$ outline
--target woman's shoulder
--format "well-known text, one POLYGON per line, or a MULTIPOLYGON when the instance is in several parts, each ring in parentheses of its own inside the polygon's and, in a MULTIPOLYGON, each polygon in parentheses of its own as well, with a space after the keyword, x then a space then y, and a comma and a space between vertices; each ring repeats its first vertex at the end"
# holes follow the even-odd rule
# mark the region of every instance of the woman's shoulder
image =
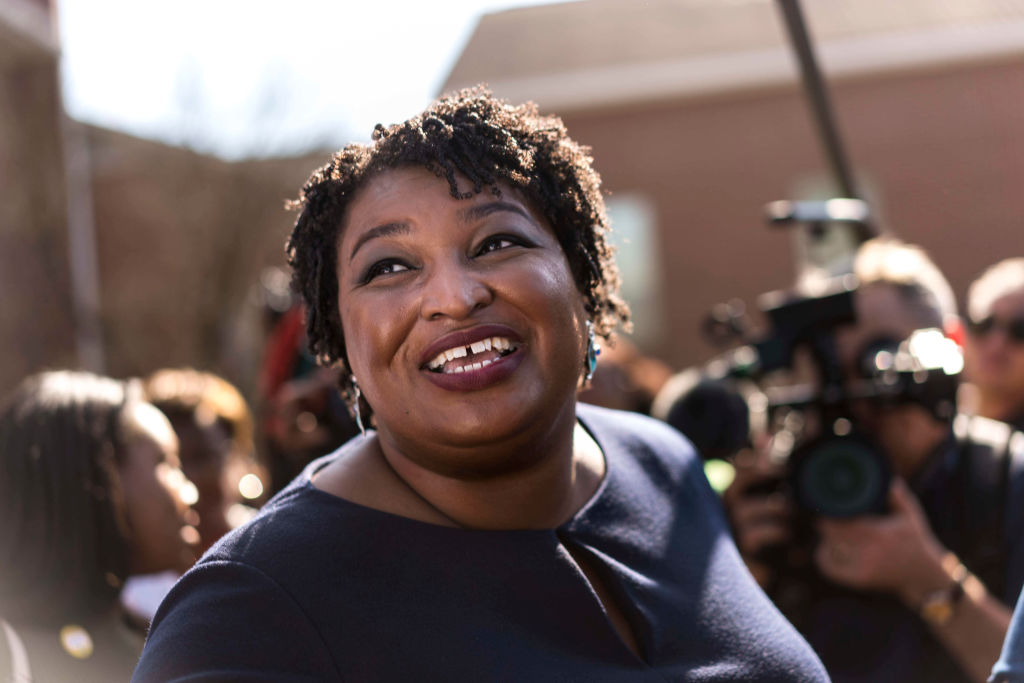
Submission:
POLYGON ((311 463, 299 476, 263 506, 253 519, 223 537, 180 579, 162 603, 153 621, 146 646, 133 680, 178 680, 203 671, 243 680, 260 678, 284 661, 295 667, 290 673, 306 675, 310 681, 338 677, 322 630, 323 616, 319 610, 320 596, 345 592, 349 584, 336 580, 351 567, 359 565, 373 542, 367 531, 366 511, 318 490, 311 482, 315 473, 343 454, 345 448, 311 463))
POLYGON ((320 491, 309 482, 296 481, 269 502, 249 521, 225 535, 208 550, 195 566, 199 567, 216 562, 229 562, 250 565, 270 575, 289 570, 298 561, 319 556, 327 549, 336 554, 346 548, 347 544, 334 544, 327 548, 324 540, 349 537, 359 525, 360 510, 347 506, 344 501, 320 491))
POLYGON ((622 454, 628 454, 648 466, 666 467, 677 472, 688 472, 700 467, 700 462, 692 445, 682 433, 662 421, 642 414, 605 408, 582 403, 577 406, 577 416, 581 423, 594 437, 605 453, 606 458, 613 459, 622 454))
MULTIPOLYGON (((202 680, 253 680, 266 678, 266 673, 285 663, 296 666, 294 680, 319 680, 338 676, 317 614, 311 610, 314 594, 323 588, 319 585, 301 586, 302 581, 291 581, 279 572, 275 575, 252 561, 220 559, 211 555, 185 574, 166 597, 153 620, 143 653, 132 681, 160 681, 185 680, 201 673, 210 677, 202 680)), ((309 566, 300 561, 296 566, 309 566)))
POLYGON ((321 480, 339 461, 352 455, 358 450, 360 444, 351 442, 334 453, 311 463, 301 474, 271 500, 248 522, 221 538, 187 574, 185 578, 203 579, 189 582, 198 586, 212 581, 227 569, 265 578, 293 595, 306 595, 308 587, 335 580, 337 576, 364 577, 372 562, 401 563, 405 560, 401 549, 429 543, 448 528, 335 494, 321 485, 321 480))
POLYGON ((702 462, 684 436, 669 425, 643 415, 580 404, 577 415, 582 425, 593 435, 605 456, 608 471, 605 480, 591 504, 586 506, 581 517, 589 526, 595 519, 603 522, 612 517, 631 520, 649 530, 665 521, 682 516, 697 521, 716 534, 725 529, 718 513, 720 504, 707 482, 702 462), (661 501, 660 508, 652 501, 661 501))
POLYGON ((634 437, 638 436, 656 441, 662 441, 677 447, 682 447, 692 451, 692 446, 683 434, 663 421, 641 413, 608 408, 581 402, 577 404, 577 416, 585 426, 594 425, 607 432, 634 437))

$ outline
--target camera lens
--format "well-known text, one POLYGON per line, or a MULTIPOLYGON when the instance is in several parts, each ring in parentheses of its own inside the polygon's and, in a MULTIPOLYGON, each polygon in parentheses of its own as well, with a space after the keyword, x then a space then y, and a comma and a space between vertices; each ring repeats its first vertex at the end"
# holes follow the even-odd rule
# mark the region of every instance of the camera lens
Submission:
POLYGON ((886 462, 879 452, 863 441, 854 437, 827 438, 810 444, 798 455, 794 454, 794 481, 798 501, 805 508, 817 514, 832 517, 845 517, 884 511, 890 476, 886 462))

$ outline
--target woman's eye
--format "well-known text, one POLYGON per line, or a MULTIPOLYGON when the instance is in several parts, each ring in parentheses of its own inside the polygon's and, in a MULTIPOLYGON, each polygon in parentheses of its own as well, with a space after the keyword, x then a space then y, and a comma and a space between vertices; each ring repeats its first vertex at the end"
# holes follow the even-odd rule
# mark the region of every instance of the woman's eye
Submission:
POLYGON ((486 239, 481 245, 478 253, 483 254, 500 250, 515 246, 526 246, 523 240, 512 236, 504 235, 496 235, 486 239))
POLYGON ((367 283, 381 276, 391 275, 397 273, 409 270, 408 266, 398 261, 392 260, 386 260, 375 263, 371 266, 363 277, 363 282, 367 283))

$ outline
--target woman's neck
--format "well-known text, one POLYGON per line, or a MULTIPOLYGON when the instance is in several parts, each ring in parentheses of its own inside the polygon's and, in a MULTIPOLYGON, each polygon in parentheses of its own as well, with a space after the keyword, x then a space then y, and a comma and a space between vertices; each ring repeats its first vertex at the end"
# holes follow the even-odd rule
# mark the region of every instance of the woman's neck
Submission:
POLYGON ((595 493, 605 473, 605 458, 593 438, 574 420, 568 435, 557 441, 548 441, 538 448, 544 449, 524 467, 515 468, 493 476, 460 477, 441 474, 420 465, 384 439, 378 439, 378 453, 400 483, 437 514, 427 513, 433 522, 474 529, 538 529, 553 528, 569 520, 595 493))
POLYGON ((519 432, 494 444, 444 449, 441 445, 402 444, 386 427, 346 452, 314 475, 312 483, 316 488, 359 505, 419 521, 438 525, 482 529, 543 529, 557 527, 573 516, 594 494, 605 474, 605 459, 597 443, 577 422, 573 403, 541 432, 519 432))

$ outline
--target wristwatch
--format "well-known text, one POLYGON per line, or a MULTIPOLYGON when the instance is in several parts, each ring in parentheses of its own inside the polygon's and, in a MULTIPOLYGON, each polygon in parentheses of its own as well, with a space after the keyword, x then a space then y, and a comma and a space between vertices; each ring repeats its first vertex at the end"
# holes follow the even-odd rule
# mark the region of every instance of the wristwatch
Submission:
POLYGON ((943 626, 951 620, 955 613, 956 608, 964 594, 964 583, 970 575, 969 570, 961 563, 954 569, 952 583, 927 595, 919 608, 919 614, 926 622, 934 626, 943 626))

